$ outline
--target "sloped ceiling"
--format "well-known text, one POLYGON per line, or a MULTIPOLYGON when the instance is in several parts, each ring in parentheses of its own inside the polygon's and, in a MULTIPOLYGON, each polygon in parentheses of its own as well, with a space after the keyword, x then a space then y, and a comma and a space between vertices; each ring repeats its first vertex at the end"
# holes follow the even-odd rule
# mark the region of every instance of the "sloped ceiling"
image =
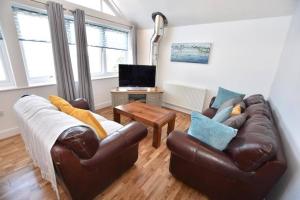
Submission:
POLYGON ((126 18, 136 24, 140 28, 153 28, 153 23, 151 17, 152 12, 161 11, 167 18, 170 26, 177 26, 197 24, 239 20, 248 19, 291 15, 295 7, 297 0, 113 0, 126 18))

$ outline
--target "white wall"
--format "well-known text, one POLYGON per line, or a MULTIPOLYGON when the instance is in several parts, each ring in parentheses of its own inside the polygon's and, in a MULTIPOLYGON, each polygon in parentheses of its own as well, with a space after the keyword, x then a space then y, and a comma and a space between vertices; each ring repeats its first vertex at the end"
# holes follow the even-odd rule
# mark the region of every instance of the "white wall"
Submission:
MULTIPOLYGON (((283 17, 279 17, 237 21, 220 23, 192 25, 190 26, 172 27, 167 29, 161 43, 159 57, 158 82, 160 87, 165 82, 174 81, 188 85, 203 87, 208 89, 208 95, 207 99, 214 94, 219 86, 249 94, 260 93, 268 97, 271 85, 280 57, 291 18, 289 15, 283 17), (175 42, 212 42, 212 48, 209 64, 195 64, 170 62, 170 56, 171 44, 175 42)), ((149 64, 149 54, 150 40, 153 30, 151 29, 143 29, 138 31, 138 63, 143 64, 149 64)), ((209 101, 206 100, 206 106, 209 101)))
POLYGON ((300 2, 299 2, 293 18, 280 62, 272 87, 270 95, 270 101, 274 110, 274 114, 276 117, 278 125, 281 131, 281 135, 283 140, 288 163, 288 169, 287 171, 271 195, 271 199, 279 199, 290 200, 299 199, 300 195, 300 131, 300 126, 299 122, 300 116, 300 95, 299 91, 300 83, 300 59, 299 55, 300 49, 300 2))

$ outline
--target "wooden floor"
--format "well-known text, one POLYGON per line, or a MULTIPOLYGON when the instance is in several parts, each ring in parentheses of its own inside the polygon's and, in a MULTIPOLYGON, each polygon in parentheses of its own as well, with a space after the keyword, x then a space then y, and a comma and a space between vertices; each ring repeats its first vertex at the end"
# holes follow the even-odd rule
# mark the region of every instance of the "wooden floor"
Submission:
MULTIPOLYGON (((172 177, 168 170, 170 153, 166 146, 166 127, 164 127, 162 137, 162 144, 158 149, 152 148, 152 128, 148 128, 149 132, 147 137, 140 143, 139 156, 138 160, 132 168, 125 173, 122 177, 117 180, 103 192, 96 197, 96 199, 151 199, 155 200, 166 199, 208 199, 197 191, 184 184, 172 177)), ((22 139, 19 135, 14 137, 0 141, 0 199, 12 199, 27 199, 37 200, 46 199, 57 199, 53 191, 50 184, 42 178, 38 168, 34 167, 32 161, 26 152, 22 139)), ((189 115, 178 112, 176 120, 175 129, 184 130, 189 126, 190 120, 189 115)), ((106 108, 96 112, 109 119, 112 119, 112 108, 106 108)), ((59 187, 61 199, 68 199, 61 187, 59 187)), ((128 123, 128 119, 122 117, 122 124, 128 123)))

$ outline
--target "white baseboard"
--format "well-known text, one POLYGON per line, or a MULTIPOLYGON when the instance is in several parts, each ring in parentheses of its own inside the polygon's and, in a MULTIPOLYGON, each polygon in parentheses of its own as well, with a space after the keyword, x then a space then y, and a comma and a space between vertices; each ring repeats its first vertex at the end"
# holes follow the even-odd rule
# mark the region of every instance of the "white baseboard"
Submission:
POLYGON ((168 108, 178 111, 189 114, 191 114, 192 110, 191 110, 178 106, 164 102, 163 102, 162 106, 168 108))
POLYGON ((15 128, 11 128, 3 130, 0 131, 0 140, 8 138, 19 134, 19 128, 17 127, 13 127, 15 128))
POLYGON ((96 110, 111 106, 112 105, 111 101, 107 101, 105 102, 104 102, 100 104, 95 105, 95 108, 96 110))

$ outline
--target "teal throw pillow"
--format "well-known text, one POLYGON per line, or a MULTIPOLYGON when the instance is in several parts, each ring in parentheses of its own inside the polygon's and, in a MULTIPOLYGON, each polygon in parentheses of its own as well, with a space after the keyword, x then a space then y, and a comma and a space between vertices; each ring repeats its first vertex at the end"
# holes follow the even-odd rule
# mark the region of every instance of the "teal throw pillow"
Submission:
POLYGON ((188 131, 188 135, 190 135, 195 138, 219 150, 223 151, 227 146, 232 139, 236 136, 237 132, 237 130, 223 124, 215 121, 203 115, 198 112, 192 112, 191 115, 191 123, 190 127, 188 131))
POLYGON ((230 99, 237 97, 241 97, 242 99, 246 96, 243 94, 237 93, 233 91, 228 90, 221 87, 219 87, 216 98, 213 103, 212 106, 213 108, 217 109, 225 102, 230 99))
POLYGON ((228 119, 230 116, 233 109, 233 106, 228 106, 230 107, 224 108, 219 112, 218 111, 212 119, 213 120, 214 120, 221 123, 222 122, 228 119))

